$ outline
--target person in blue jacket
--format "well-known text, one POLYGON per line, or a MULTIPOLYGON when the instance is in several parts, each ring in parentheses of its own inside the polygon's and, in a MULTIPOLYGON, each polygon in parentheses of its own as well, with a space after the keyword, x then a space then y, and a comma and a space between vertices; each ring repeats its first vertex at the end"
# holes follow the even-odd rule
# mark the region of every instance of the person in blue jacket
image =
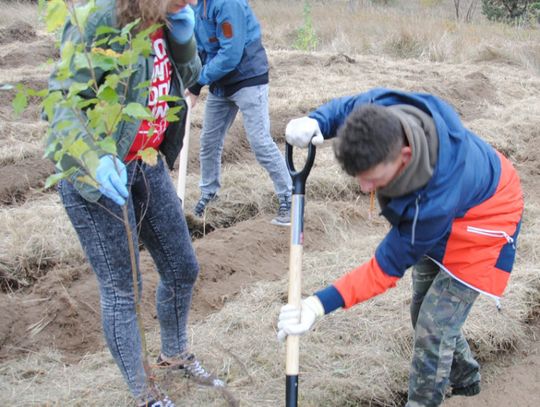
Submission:
POLYGON ((337 135, 334 144, 335 156, 345 171, 356 178, 363 192, 376 192, 382 215, 390 222, 391 228, 369 261, 346 274, 328 287, 303 300, 300 309, 285 304, 279 315, 278 338, 282 340, 288 335, 299 335, 308 331, 319 318, 339 308, 349 308, 384 292, 395 285, 409 267, 414 266, 411 318, 415 331, 413 357, 409 376, 408 407, 440 406, 450 384, 454 395, 472 396, 480 392, 480 371, 461 329, 477 296, 481 293, 493 298, 497 303, 507 285, 513 265, 523 209, 523 196, 518 175, 509 160, 465 127, 453 109, 444 101, 432 95, 378 88, 357 95, 334 99, 303 118, 291 120, 286 129, 286 139, 290 144, 301 147, 318 144, 337 135))
POLYGON ((195 7, 196 20, 195 31, 199 53, 203 64, 202 71, 196 84, 190 87, 187 93, 194 107, 202 88, 208 84, 209 88, 200 140, 200 164, 201 178, 199 183, 201 195, 194 209, 195 216, 203 216, 205 209, 209 202, 216 199, 220 187, 221 159, 225 137, 238 112, 242 113, 244 126, 250 146, 260 164, 265 168, 273 182, 279 205, 277 216, 271 222, 277 225, 289 225, 292 183, 283 156, 271 136, 268 101, 269 81, 269 66, 266 52, 261 41, 261 31, 259 23, 246 0, 200 0, 195 7))

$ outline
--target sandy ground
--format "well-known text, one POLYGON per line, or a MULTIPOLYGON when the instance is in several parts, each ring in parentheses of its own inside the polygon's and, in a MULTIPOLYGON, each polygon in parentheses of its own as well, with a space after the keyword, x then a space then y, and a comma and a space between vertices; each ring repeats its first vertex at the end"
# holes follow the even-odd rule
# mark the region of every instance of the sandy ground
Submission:
MULTIPOLYGON (((539 104, 540 81, 513 66, 466 65, 448 66, 411 61, 400 63, 372 57, 352 60, 336 55, 315 55, 275 51, 270 53, 272 68, 271 114, 275 138, 282 148, 284 126, 289 119, 302 115, 331 97, 381 85, 437 93, 451 101, 474 129, 500 129, 500 134, 490 133, 486 137, 501 150, 516 160, 530 199, 534 201, 540 197, 538 178, 540 174, 537 109, 516 118, 520 104, 539 104), (513 119, 522 136, 510 142, 513 119)), ((49 261, 36 281, 26 287, 16 286, 0 269, 3 285, 0 294, 0 363, 6 365, 15 359, 51 346, 61 353, 63 363, 77 363, 83 356, 103 349, 96 281, 85 263, 66 264, 49 261)), ((194 242, 201 265, 201 275, 196 287, 192 318, 202 319, 219 310, 245 288, 258 281, 271 281, 281 278, 288 265, 288 230, 268 226, 269 214, 263 214, 225 229, 217 229, 194 242)), ((540 405, 540 326, 537 321, 530 338, 511 353, 488 365, 481 394, 471 399, 453 397, 444 406, 509 406, 523 407, 540 405)), ((0 83, 23 83, 37 87, 45 87, 47 68, 33 69, 25 55, 32 52, 34 67, 44 63, 53 53, 50 41, 35 35, 30 27, 19 28, 19 41, 12 41, 4 29, 0 38, 0 83)), ((6 210, 43 196, 42 186, 46 175, 52 173, 52 165, 40 158, 42 150, 28 148, 29 153, 2 162, 0 182, 0 206, 6 210)), ((39 110, 34 104, 23 118, 15 118, 8 108, 14 91, 2 91, 3 101, 0 107, 0 149, 10 149, 14 143, 36 140, 34 146, 40 142, 34 125, 38 122, 39 110)), ((225 145, 224 164, 246 163, 255 166, 240 125, 235 123, 225 145)), ((157 283, 157 275, 148 254, 144 250, 141 258, 146 290, 152 294, 157 283)), ((324 227, 310 226, 305 250, 316 246, 324 235, 324 227)), ((147 327, 155 324, 151 294, 143 297, 147 327)), ((190 168, 198 168, 197 152, 198 146, 196 137, 190 147, 190 168)), ((199 132, 202 108, 194 117, 192 132, 199 132)))

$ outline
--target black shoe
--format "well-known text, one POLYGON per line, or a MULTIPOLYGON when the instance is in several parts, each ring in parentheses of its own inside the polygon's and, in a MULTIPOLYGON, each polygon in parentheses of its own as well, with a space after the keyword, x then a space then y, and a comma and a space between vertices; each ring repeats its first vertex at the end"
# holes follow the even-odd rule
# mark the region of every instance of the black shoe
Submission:
POLYGON ((217 196, 214 192, 214 194, 202 195, 201 196, 199 200, 195 206, 194 211, 195 216, 199 217, 203 217, 206 208, 209 202, 217 200, 217 196))
POLYGON ((474 396, 480 393, 480 382, 478 381, 464 387, 453 387, 452 390, 452 395, 459 396, 474 396))
POLYGON ((165 367, 169 367, 180 370, 184 375, 186 377, 202 385, 216 387, 225 387, 225 383, 221 380, 211 373, 207 372, 197 359, 194 354, 186 352, 175 359, 175 362, 169 362, 162 359, 161 355, 158 357, 157 362, 158 366, 165 367))

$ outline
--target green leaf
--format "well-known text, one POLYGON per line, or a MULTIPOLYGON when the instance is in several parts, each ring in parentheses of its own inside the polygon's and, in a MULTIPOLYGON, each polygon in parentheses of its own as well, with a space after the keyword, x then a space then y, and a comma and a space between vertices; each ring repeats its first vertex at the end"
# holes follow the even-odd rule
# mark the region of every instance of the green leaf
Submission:
POLYGON ((119 75, 110 73, 112 74, 107 75, 107 76, 104 83, 108 86, 114 89, 117 87, 120 80, 120 79, 119 75))
POLYGON ((80 109, 85 109, 94 105, 98 103, 99 101, 100 100, 96 98, 92 98, 90 99, 82 99, 76 103, 77 108, 80 109))
MULTIPOLYGON (((48 158, 52 156, 59 146, 61 142, 61 140, 57 138, 58 139, 55 139, 51 142, 47 144, 43 155, 43 158, 48 158)), ((50 132, 50 127, 48 133, 49 134, 50 132)))
POLYGON ((61 0, 51 0, 47 3, 46 20, 47 29, 49 32, 53 32, 59 29, 64 23, 69 13, 65 1, 61 0))
POLYGON ((67 97, 68 99, 88 89, 90 85, 89 81, 85 83, 79 82, 75 82, 70 85, 69 90, 67 97))
POLYGON ((118 59, 119 64, 120 64, 124 66, 128 66, 135 65, 137 62, 140 55, 140 54, 132 50, 126 50, 126 51, 122 53, 120 57, 118 59))
POLYGON ((150 35, 154 33, 157 29, 163 26, 162 24, 153 24, 145 29, 140 31, 136 36, 135 38, 140 37, 144 37, 149 38, 150 35))
POLYGON ((73 74, 71 68, 71 62, 76 50, 76 47, 74 43, 70 41, 66 41, 63 45, 61 51, 61 56, 56 68, 56 75, 60 81, 70 78, 73 74))
POLYGON ((140 23, 141 19, 139 18, 128 24, 123 27, 120 34, 121 36, 126 37, 132 30, 132 29, 140 23))
POLYGON ((48 177, 45 182, 44 189, 47 189, 58 183, 60 181, 70 176, 75 172, 75 168, 70 168, 69 170, 58 173, 53 174, 48 177))
POLYGON ((151 147, 143 150, 140 150, 136 153, 141 157, 142 161, 149 165, 154 166, 157 164, 158 155, 158 151, 151 147))
POLYGON ((146 81, 142 82, 141 82, 134 87, 134 89, 149 89, 149 88, 151 84, 151 80, 146 81))
POLYGON ((118 95, 115 90, 110 87, 111 86, 102 85, 99 90, 97 95, 99 99, 104 101, 110 104, 113 104, 118 102, 118 95))
POLYGON ((109 35, 104 37, 99 39, 95 41, 94 40, 93 47, 100 47, 109 43, 110 39, 109 35))
POLYGON ((75 7, 74 12, 72 16, 72 23, 77 26, 79 26, 84 32, 84 27, 85 27, 89 16, 96 10, 95 0, 89 0, 83 5, 79 5, 75 7))
POLYGON ((178 96, 170 95, 163 95, 158 98, 159 102, 160 101, 174 102, 179 100, 182 99, 178 96))
POLYGON ((135 69, 131 68, 126 68, 120 72, 119 77, 121 79, 125 79, 130 77, 135 71, 135 69))
POLYGON ((149 109, 142 106, 141 104, 132 102, 125 106, 123 110, 123 113, 131 117, 136 119, 140 119, 153 120, 154 118, 149 109))
POLYGON ((115 155, 117 154, 117 148, 115 140, 111 137, 106 137, 106 138, 97 142, 98 145, 101 149, 110 154, 115 155))
POLYGON ((116 36, 109 41, 109 45, 120 44, 118 45, 123 46, 129 42, 129 41, 126 37, 116 36))
POLYGON ((97 189, 99 186, 98 184, 91 176, 87 175, 82 175, 84 176, 79 176, 77 177, 77 181, 90 185, 97 189))
POLYGON ((119 30, 113 27, 109 26, 99 26, 96 30, 96 36, 99 36, 108 34, 115 33, 115 34, 120 32, 119 30))
POLYGON ((30 95, 35 96, 41 98, 43 98, 47 96, 49 91, 46 87, 45 89, 38 90, 30 89, 29 92, 30 95))
POLYGON ((96 175, 97 169, 100 163, 98 154, 96 151, 92 150, 88 150, 83 157, 83 161, 85 165, 85 167, 87 171, 91 176, 91 177, 95 179, 96 175))
POLYGON ((81 138, 77 138, 73 143, 71 143, 67 149, 68 154, 77 159, 82 160, 84 156, 85 153, 90 150, 90 146, 81 138))
POLYGON ((19 115, 25 110, 28 105, 28 99, 25 91, 23 90, 19 90, 16 95, 12 102, 12 106, 15 113, 15 114, 19 115))
POLYGON ((176 114, 182 110, 183 110, 183 106, 177 106, 168 109, 166 115, 166 120, 169 122, 174 122, 179 120, 181 118, 176 114))
POLYGON ((42 100, 42 106, 49 121, 49 122, 52 121, 54 110, 54 109, 63 97, 61 92, 59 91, 55 91, 50 93, 42 100))
POLYGON ((131 42, 131 46, 134 53, 138 55, 142 55, 146 57, 148 57, 148 56, 152 50, 152 43, 148 37, 142 37, 138 35, 138 36, 134 38, 131 42))

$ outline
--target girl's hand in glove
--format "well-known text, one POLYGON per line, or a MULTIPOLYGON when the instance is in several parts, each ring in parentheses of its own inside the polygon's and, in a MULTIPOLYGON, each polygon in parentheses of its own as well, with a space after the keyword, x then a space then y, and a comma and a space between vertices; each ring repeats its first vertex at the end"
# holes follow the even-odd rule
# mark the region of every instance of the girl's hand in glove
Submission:
POLYGON ((186 5, 179 10, 175 12, 170 12, 167 14, 167 18, 170 24, 170 32, 172 33, 174 40, 180 44, 187 44, 193 35, 195 23, 195 18, 193 9, 190 6, 186 5))
POLYGON ((117 158, 110 155, 106 155, 101 158, 96 173, 96 180, 99 184, 99 191, 119 205, 124 205, 125 201, 129 194, 127 187, 127 173, 126 168, 123 162, 117 158))
POLYGON ((311 329, 314 323, 324 315, 324 309, 319 299, 315 296, 311 296, 301 301, 301 310, 289 304, 282 307, 278 319, 278 332, 277 336, 279 341, 284 341, 287 335, 302 335, 311 329))

